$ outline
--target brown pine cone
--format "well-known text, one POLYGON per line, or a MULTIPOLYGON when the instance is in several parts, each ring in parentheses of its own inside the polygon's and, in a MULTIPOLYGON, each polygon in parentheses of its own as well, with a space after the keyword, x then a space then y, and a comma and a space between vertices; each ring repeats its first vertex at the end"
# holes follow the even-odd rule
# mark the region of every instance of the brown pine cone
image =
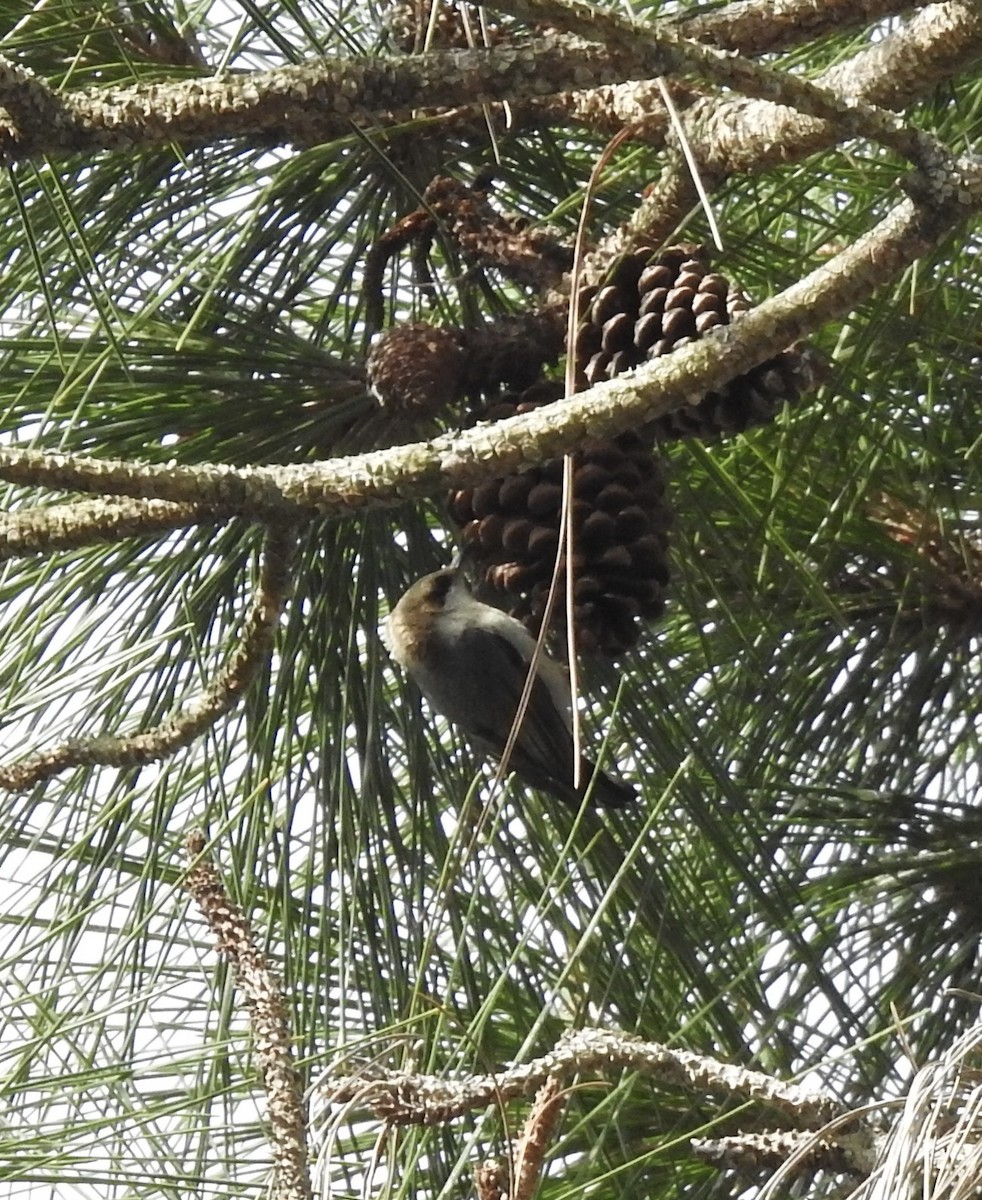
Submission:
POLYGON ((426 49, 466 49, 477 39, 487 38, 490 44, 497 44, 501 39, 502 31, 498 22, 489 16, 482 23, 480 10, 477 5, 455 0, 399 0, 389 5, 387 15, 388 25, 399 49, 408 54, 419 53, 426 49))
MULTIPOLYGON (((720 274, 711 271, 704 248, 682 243, 653 256, 646 248, 617 262, 603 287, 586 287, 580 294, 581 319, 576 332, 575 349, 578 376, 587 386, 605 380, 700 338, 715 327, 731 323, 751 307, 749 298, 720 274)), ((710 393, 699 403, 652 421, 644 431, 657 441, 687 436, 712 437, 769 422, 785 402, 794 402, 816 382, 814 356, 800 347, 792 347, 727 384, 723 391, 710 393)))
MULTIPOLYGON (((660 617, 664 607, 664 589, 668 581, 667 548, 671 518, 662 471, 649 446, 635 432, 608 439, 593 439, 575 455, 573 493, 574 585, 577 643, 580 650, 619 654, 637 642, 642 620, 660 617)), ((485 582, 498 594, 507 597, 509 610, 536 633, 541 625, 559 546, 563 464, 556 458, 513 476, 491 478, 472 488, 457 489, 448 499, 449 513, 485 582)), ((563 387, 544 380, 520 395, 507 398, 484 414, 488 419, 502 419, 560 399, 563 387)), ((565 625, 563 598, 553 608, 552 631, 559 633, 565 625)))
POLYGON ((428 415, 442 411, 459 400, 466 366, 466 359, 458 336, 449 330, 423 323, 404 323, 395 325, 378 335, 368 355, 366 367, 369 386, 383 408, 395 414, 428 415))

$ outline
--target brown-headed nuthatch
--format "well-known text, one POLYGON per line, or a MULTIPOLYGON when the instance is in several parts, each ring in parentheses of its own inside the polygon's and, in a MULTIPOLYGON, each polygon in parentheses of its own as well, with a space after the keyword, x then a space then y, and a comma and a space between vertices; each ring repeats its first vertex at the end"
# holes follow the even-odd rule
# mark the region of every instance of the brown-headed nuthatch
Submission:
MULTIPOLYGON (((454 723, 480 747, 500 759, 514 722, 536 642, 518 620, 474 598, 460 569, 450 567, 421 578, 406 591, 388 618, 386 639, 393 657, 413 678, 433 708, 454 723)), ((574 788, 574 752, 568 678, 561 664, 543 654, 538 659, 534 686, 507 766, 529 785, 569 803, 578 805, 589 788, 592 800, 604 807, 619 807, 636 798, 634 788, 599 771, 592 763, 581 759, 581 787, 574 788)))

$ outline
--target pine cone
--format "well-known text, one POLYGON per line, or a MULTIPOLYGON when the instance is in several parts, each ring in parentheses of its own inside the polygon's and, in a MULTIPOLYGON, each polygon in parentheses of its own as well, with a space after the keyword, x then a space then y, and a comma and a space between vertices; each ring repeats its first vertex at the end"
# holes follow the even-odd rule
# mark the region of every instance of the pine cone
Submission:
POLYGON ((557 286, 572 266, 573 252, 554 228, 534 226, 522 215, 498 212, 489 199, 490 174, 486 174, 469 187, 450 175, 435 177, 427 187, 424 196, 428 210, 437 217, 471 262, 495 268, 514 281, 542 292, 557 286))
POLYGON ((482 31, 479 9, 475 5, 437 0, 434 6, 433 0, 399 0, 389 6, 387 14, 389 28, 400 50, 407 54, 418 53, 425 49, 466 49, 469 45, 464 9, 472 31, 482 31), (428 31, 430 38, 428 47, 426 43, 428 31))
POLYGON ((818 384, 822 371, 817 357, 806 345, 791 347, 726 384, 720 392, 711 392, 697 405, 678 408, 648 425, 658 441, 695 435, 705 438, 743 432, 749 428, 769 423, 785 403, 794 403, 818 384))
MULTIPOLYGON (((652 259, 649 249, 624 257, 614 266, 604 287, 589 287, 580 292, 581 317, 575 340, 577 372, 584 384, 595 384, 696 340, 715 327, 731 323, 752 306, 748 297, 720 274, 711 271, 704 250, 688 243, 666 249, 652 259)), ((660 417, 644 428, 656 441, 691 436, 712 437, 769 422, 784 403, 795 401, 815 383, 814 358, 799 347, 792 347, 727 384, 721 392, 711 392, 698 404, 660 417)))
POLYGON ((400 414, 427 415, 439 412, 460 399, 466 359, 457 335, 448 330, 422 323, 406 323, 392 326, 377 337, 368 356, 366 366, 369 386, 384 409, 400 414))
POLYGON ((476 46, 500 47, 558 31, 542 22, 519 21, 502 14, 496 14, 469 0, 389 0, 385 7, 387 25, 396 46, 406 54, 420 53, 425 50, 466 49, 476 46))
MULTIPOLYGON (((661 469, 649 446, 634 432, 590 441, 575 456, 573 498, 575 620, 578 649, 616 655, 633 646, 640 634, 640 620, 658 618, 664 609, 663 591, 668 581, 667 548, 671 518, 661 469)), ((449 497, 449 512, 489 588, 510 598, 509 609, 535 633, 541 625, 559 546, 563 463, 557 458, 515 475, 486 480, 474 488, 459 489, 449 497)), ((562 386, 544 380, 517 397, 508 398, 485 412, 488 419, 503 419, 561 398, 562 386)), ((562 598, 553 609, 552 631, 561 632, 566 618, 562 598)))

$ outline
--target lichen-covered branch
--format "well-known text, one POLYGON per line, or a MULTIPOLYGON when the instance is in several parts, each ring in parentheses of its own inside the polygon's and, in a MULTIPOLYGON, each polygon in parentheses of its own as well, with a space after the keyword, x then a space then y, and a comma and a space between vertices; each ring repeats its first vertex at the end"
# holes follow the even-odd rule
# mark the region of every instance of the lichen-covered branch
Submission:
MULTIPOLYGON (((893 33, 820 75, 815 82, 845 98, 888 107, 907 105, 982 55, 982 9, 966 0, 952 0, 924 8, 893 33)), ((732 175, 761 173, 776 166, 800 161, 835 144, 835 134, 827 124, 783 105, 741 97, 702 96, 683 107, 682 124, 688 148, 699 166, 702 183, 711 190, 732 175)), ((588 259, 585 273, 589 279, 603 274, 610 262, 639 240, 660 242, 699 199, 688 167, 672 159, 628 221, 605 239, 588 259)), ((638 125, 644 137, 664 128, 664 119, 638 125)), ((635 85, 620 85, 622 91, 635 85)))
POLYGON ((511 419, 409 445, 313 464, 261 467, 151 465, 57 455, 0 447, 0 479, 21 484, 223 506, 261 520, 304 512, 344 513, 436 494, 450 487, 473 483, 490 474, 508 474, 572 450, 586 438, 613 435, 638 426, 704 396, 850 310, 933 247, 955 224, 982 208, 982 161, 963 160, 948 185, 923 203, 906 198, 864 236, 799 281, 703 339, 563 401, 511 419))
POLYGON ((534 1094, 550 1080, 566 1080, 583 1073, 612 1081, 625 1070, 640 1072, 661 1083, 678 1086, 692 1092, 719 1094, 767 1105, 800 1128, 817 1128, 845 1110, 829 1095, 808 1090, 755 1071, 639 1039, 629 1034, 588 1029, 567 1034, 553 1051, 529 1063, 509 1065, 494 1075, 473 1076, 459 1081, 395 1071, 369 1079, 363 1076, 328 1079, 321 1086, 326 1099, 333 1103, 354 1103, 371 1110, 377 1117, 401 1124, 438 1124, 492 1104, 534 1094))
POLYGON ((0 562, 17 557, 76 549, 94 544, 115 542, 134 537, 150 537, 163 532, 226 521, 234 514, 216 505, 202 505, 154 500, 121 499, 114 500, 79 501, 0 514, 0 562))
POLYGON ((404 58, 331 59, 246 74, 232 74, 172 83, 103 88, 61 93, 0 57, 0 121, 0 154, 8 161, 35 156, 99 150, 126 150, 184 140, 209 141, 241 137, 306 143, 348 134, 354 125, 405 119, 421 108, 458 107, 462 96, 471 104, 513 101, 666 73, 672 63, 656 47, 650 52, 613 53, 604 46, 553 36, 493 50, 452 50, 404 58))
POLYGON ((579 0, 495 0, 491 6, 528 21, 546 21, 588 40, 603 42, 614 55, 629 54, 630 46, 644 47, 640 54, 648 67, 643 77, 677 73, 692 75, 720 86, 730 88, 746 97, 786 106, 829 126, 828 133, 835 142, 860 137, 885 146, 927 171, 933 169, 938 160, 946 157, 942 147, 930 135, 902 121, 892 113, 835 92, 798 76, 764 67, 747 58, 725 54, 714 49, 682 41, 656 24, 631 22, 608 10, 601 10, 579 0))
POLYGON ((302 1082, 293 1060, 289 1020, 281 983, 271 969, 265 956, 256 946, 244 914, 228 896, 218 871, 204 854, 206 843, 201 831, 191 832, 185 846, 192 863, 187 876, 187 887, 218 941, 218 950, 232 965, 237 983, 244 993, 263 1085, 266 1092, 271 1129, 270 1139, 275 1173, 272 1191, 273 1200, 308 1200, 312 1197, 306 1140, 307 1124, 302 1082))
MULTIPOLYGON (((769 53, 791 48, 821 36, 863 26, 895 14, 901 6, 897 0, 735 0, 735 2, 705 11, 683 11, 664 23, 681 36, 747 55, 769 53)), ((921 5, 930 0, 920 0, 921 5)))
POLYGON ((74 739, 48 749, 35 752, 0 768, 0 790, 22 791, 63 771, 83 766, 127 767, 159 761, 191 743, 237 704, 270 654, 276 626, 288 593, 294 536, 291 529, 280 525, 269 528, 264 542, 259 584, 241 639, 228 664, 200 697, 153 729, 126 735, 74 739))
POLYGON ((789 1173, 790 1178, 805 1174, 812 1175, 821 1170, 865 1177, 872 1170, 876 1155, 876 1140, 867 1128, 858 1131, 824 1136, 798 1130, 787 1130, 739 1134, 726 1137, 692 1139, 692 1149, 697 1158, 722 1169, 734 1171, 741 1175, 757 1177, 793 1160, 794 1168, 789 1173))

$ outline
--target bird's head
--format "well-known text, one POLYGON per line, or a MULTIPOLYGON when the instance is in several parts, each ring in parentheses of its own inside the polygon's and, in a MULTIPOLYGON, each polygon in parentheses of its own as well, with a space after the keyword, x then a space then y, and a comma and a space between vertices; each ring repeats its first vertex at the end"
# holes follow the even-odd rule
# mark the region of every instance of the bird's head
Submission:
POLYGON ((440 613, 449 607, 453 607, 455 600, 459 595, 469 595, 466 583, 461 572, 452 566, 440 570, 423 577, 412 584, 399 601, 396 610, 405 619, 410 619, 416 613, 432 616, 440 613))

